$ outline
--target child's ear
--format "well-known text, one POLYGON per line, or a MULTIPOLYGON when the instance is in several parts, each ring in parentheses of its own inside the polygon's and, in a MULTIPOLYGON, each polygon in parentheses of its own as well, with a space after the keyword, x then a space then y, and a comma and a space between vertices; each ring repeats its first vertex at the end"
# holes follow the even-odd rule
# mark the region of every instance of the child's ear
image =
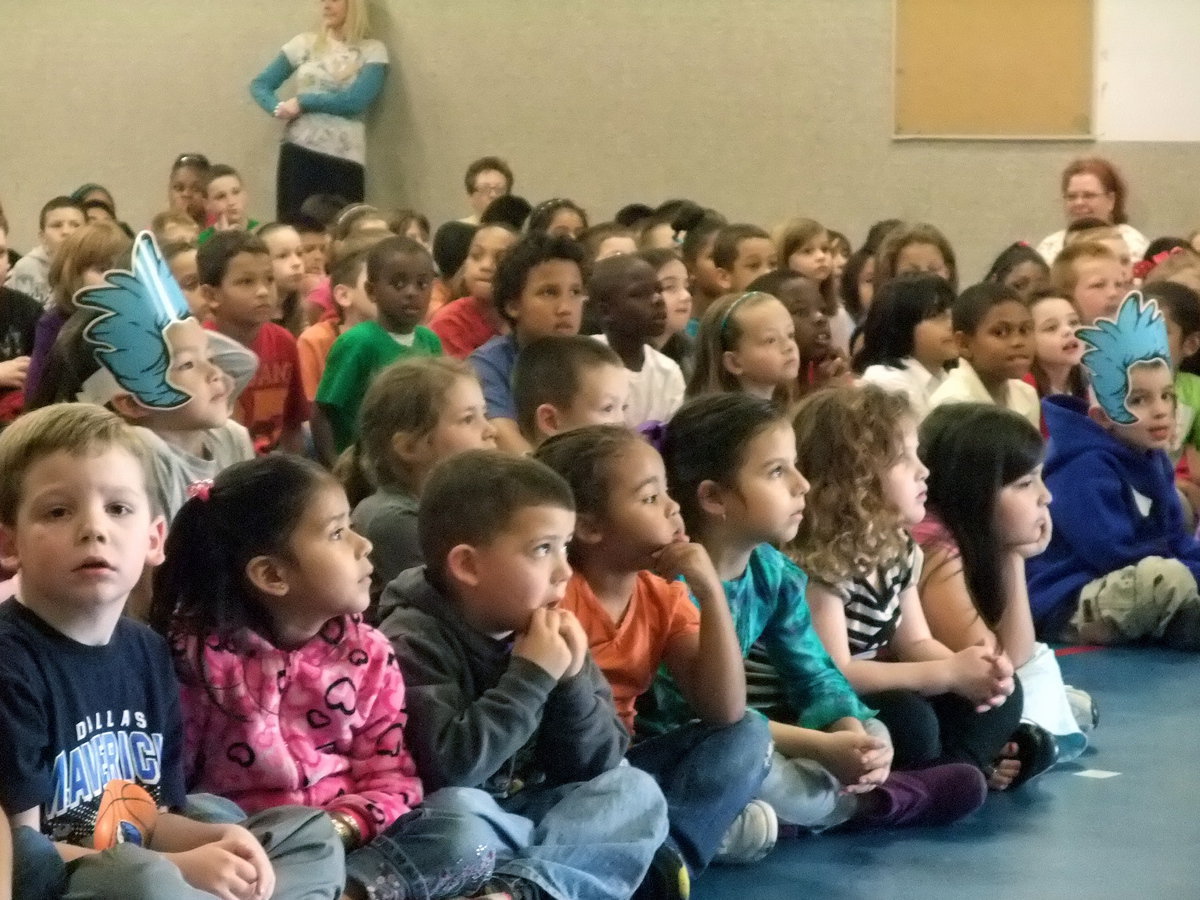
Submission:
POLYGON ((699 506, 702 512, 713 518, 723 520, 726 515, 726 503, 724 497, 724 490, 717 482, 710 480, 705 480, 697 487, 697 497, 699 506))
POLYGON ((425 461, 429 435, 415 436, 406 432, 395 432, 391 439, 391 450, 401 461, 410 466, 425 461))
POLYGON ((725 351, 722 355, 721 359, 722 367, 731 374, 739 378, 744 372, 744 367, 741 363, 737 353, 734 351, 725 351))
POLYGON ((958 351, 960 357, 969 361, 971 359, 970 346, 970 335, 962 331, 954 331, 954 338, 958 351))
POLYGON ((603 530, 598 517, 589 513, 577 513, 574 540, 582 544, 593 545, 598 544, 603 538, 603 530))
POLYGON ((535 424, 537 431, 547 436, 553 436, 561 430, 560 415, 556 407, 548 403, 543 403, 536 408, 535 415, 535 424))
POLYGON ((19 557, 17 553, 15 531, 7 525, 0 525, 0 566, 9 571, 19 571, 19 557))
POLYGON ((164 516, 159 515, 154 518, 151 524, 150 544, 146 558, 146 566, 155 567, 162 565, 165 560, 165 543, 167 528, 164 516))
POLYGON ((715 267, 715 277, 723 292, 731 292, 733 283, 733 272, 719 267, 715 267))
POLYGON ((475 548, 467 544, 458 544, 448 552, 446 560, 446 572, 457 581, 470 587, 477 587, 483 579, 483 574, 480 570, 479 561, 475 548))
POLYGON ((339 307, 346 309, 350 307, 350 286, 340 284, 333 286, 331 295, 334 303, 339 307))
POLYGON ((247 578, 254 587, 265 594, 276 597, 285 597, 290 589, 285 573, 277 561, 271 556, 262 555, 253 558, 247 563, 245 571, 247 578))
POLYGON ((1182 343, 1182 354, 1185 358, 1193 355, 1200 351, 1200 332, 1188 336, 1182 343))
POLYGON ((139 402, 130 393, 121 393, 113 397, 110 402, 114 410, 125 420, 142 420, 150 414, 150 410, 139 402))

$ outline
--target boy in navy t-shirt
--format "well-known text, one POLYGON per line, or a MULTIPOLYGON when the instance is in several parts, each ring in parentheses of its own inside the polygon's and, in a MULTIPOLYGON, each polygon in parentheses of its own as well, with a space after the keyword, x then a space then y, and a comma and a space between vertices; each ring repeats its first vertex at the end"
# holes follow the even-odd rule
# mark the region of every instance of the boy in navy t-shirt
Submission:
POLYGON ((71 895, 138 898, 338 896, 345 870, 331 822, 319 810, 275 809, 240 826, 201 824, 176 813, 186 801, 181 762, 182 735, 178 694, 168 649, 162 639, 122 613, 129 594, 145 566, 161 563, 165 525, 148 498, 145 451, 133 432, 111 412, 91 404, 59 404, 23 416, 0 436, 0 560, 20 571, 19 596, 0 602, 0 805, 13 825, 16 897, 35 898, 71 895), (115 846, 107 850, 98 816, 105 798, 135 795, 149 800, 119 819, 115 846))

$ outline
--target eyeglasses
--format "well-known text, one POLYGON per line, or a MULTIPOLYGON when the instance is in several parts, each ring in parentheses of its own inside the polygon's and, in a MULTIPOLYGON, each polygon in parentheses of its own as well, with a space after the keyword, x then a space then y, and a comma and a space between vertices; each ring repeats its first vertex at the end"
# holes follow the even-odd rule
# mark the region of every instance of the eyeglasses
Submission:
POLYGON ((210 167, 210 163, 206 156, 202 154, 190 154, 186 153, 178 156, 173 164, 173 168, 179 168, 185 166, 201 168, 206 169, 210 167))
POLYGON ((479 185, 474 188, 473 193, 494 197, 499 197, 505 195, 507 191, 506 185, 479 185))
POLYGON ((1062 195, 1067 202, 1078 202, 1076 201, 1091 202, 1110 195, 1107 193, 1085 192, 1079 192, 1077 193, 1069 193, 1062 195))

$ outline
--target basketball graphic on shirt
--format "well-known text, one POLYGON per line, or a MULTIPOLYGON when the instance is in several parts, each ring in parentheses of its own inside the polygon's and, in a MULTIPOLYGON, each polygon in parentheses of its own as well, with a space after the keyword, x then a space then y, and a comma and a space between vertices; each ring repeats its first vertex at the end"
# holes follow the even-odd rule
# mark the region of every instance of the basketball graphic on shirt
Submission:
POLYGON ((97 850, 107 850, 124 843, 144 847, 148 845, 155 827, 158 811, 156 803, 143 787, 127 780, 115 779, 107 784, 101 794, 93 836, 93 847, 97 850))

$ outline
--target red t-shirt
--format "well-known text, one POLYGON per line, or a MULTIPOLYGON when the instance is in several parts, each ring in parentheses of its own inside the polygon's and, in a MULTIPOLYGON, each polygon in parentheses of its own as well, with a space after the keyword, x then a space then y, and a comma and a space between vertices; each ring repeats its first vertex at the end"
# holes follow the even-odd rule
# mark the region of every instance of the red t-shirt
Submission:
POLYGON ((444 354, 464 360, 473 352, 499 333, 480 308, 480 301, 473 297, 467 296, 450 302, 437 311, 430 319, 428 326, 440 338, 444 354))
POLYGON ((296 340, 286 329, 273 323, 265 323, 249 347, 260 359, 256 373, 237 401, 232 417, 248 430, 257 453, 266 454, 277 447, 285 431, 297 429, 309 418, 309 404, 304 394, 296 340))

